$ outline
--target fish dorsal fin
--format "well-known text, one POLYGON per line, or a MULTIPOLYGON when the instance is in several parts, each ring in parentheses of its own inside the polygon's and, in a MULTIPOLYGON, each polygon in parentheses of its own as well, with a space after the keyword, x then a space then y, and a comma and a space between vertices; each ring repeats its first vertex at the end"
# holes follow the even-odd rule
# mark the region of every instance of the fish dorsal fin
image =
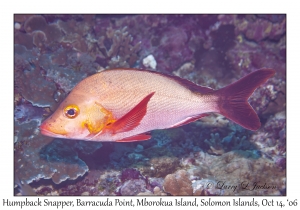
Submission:
POLYGON ((140 141, 149 140, 151 137, 151 135, 145 134, 139 134, 137 135, 128 137, 115 141, 118 142, 127 142, 140 141))
POLYGON ((108 129, 112 130, 113 135, 114 134, 117 133, 126 132, 131 130, 138 126, 145 115, 147 111, 147 105, 149 101, 154 94, 156 92, 153 92, 148 95, 131 110, 126 114, 122 117, 112 124, 110 125, 108 129))
POLYGON ((186 79, 181 78, 176 76, 170 76, 172 75, 168 76, 180 84, 184 86, 190 90, 190 91, 202 94, 208 94, 214 92, 215 90, 209 87, 201 86, 198 85, 186 79))

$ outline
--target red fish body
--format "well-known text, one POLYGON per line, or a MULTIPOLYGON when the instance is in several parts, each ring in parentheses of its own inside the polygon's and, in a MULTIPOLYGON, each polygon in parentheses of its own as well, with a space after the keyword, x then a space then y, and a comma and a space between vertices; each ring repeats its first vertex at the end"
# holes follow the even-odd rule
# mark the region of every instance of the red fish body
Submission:
POLYGON ((265 82, 276 73, 271 69, 263 69, 255 71, 236 82, 219 90, 199 86, 187 80, 154 72, 134 69, 117 69, 103 71, 87 78, 82 81, 75 87, 52 115, 42 123, 41 128, 42 134, 55 137, 96 141, 133 141, 146 140, 152 137, 145 132, 157 129, 163 129, 177 127, 197 120, 212 112, 219 113, 246 128, 252 130, 257 130, 260 126, 259 118, 247 101, 255 89, 265 82))

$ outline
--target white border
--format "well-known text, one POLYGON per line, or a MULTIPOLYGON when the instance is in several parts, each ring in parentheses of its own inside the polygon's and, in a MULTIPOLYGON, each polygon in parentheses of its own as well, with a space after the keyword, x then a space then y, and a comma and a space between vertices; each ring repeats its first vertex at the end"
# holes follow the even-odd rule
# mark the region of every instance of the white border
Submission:
MULTIPOLYGON (((300 82, 299 73, 300 69, 299 58, 299 17, 298 4, 293 4, 294 1, 257 0, 245 1, 236 0, 226 1, 219 0, 217 1, 192 1, 188 0, 180 1, 161 1, 156 0, 146 1, 137 0, 133 1, 128 0, 100 1, 59 1, 55 0, 47 1, 34 1, 30 0, 22 1, 1 2, 0 24, 1 28, 0 36, 1 48, 1 55, 0 59, 1 63, 0 71, 1 81, 0 85, 1 95, 0 108, 1 112, 1 137, 0 156, 1 176, 0 205, 3 210, 3 199, 19 200, 24 198, 13 197, 13 107, 13 14, 18 13, 124 13, 226 13, 287 13, 287 107, 287 161, 287 197, 268 197, 265 199, 271 199, 286 202, 287 199, 292 200, 299 198, 300 183, 298 179, 300 173, 299 166, 299 140, 297 129, 299 130, 299 100, 299 80, 300 82)), ((75 197, 55 197, 52 199, 49 196, 48 199, 57 200, 76 199, 75 197)), ((232 200, 234 197, 218 197, 217 200, 232 200)), ((256 200, 261 201, 265 198, 259 197, 255 197, 256 200)), ((158 197, 150 198, 148 200, 159 199, 158 197)), ((85 198, 91 200, 103 198, 85 198)), ((21 209, 19 208, 11 207, 8 209, 21 209)), ((246 200, 251 197, 241 197, 246 200)), ((171 207, 179 209, 183 207, 171 207)), ((165 198, 168 200, 174 198, 165 198)))

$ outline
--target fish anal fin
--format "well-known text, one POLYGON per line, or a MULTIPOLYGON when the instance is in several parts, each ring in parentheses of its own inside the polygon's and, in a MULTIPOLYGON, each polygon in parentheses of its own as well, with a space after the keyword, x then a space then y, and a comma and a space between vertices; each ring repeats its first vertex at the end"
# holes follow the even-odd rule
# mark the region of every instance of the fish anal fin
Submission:
POLYGON ((198 120, 201 118, 208 116, 210 114, 199 114, 201 115, 192 116, 194 117, 189 117, 186 119, 178 123, 177 123, 170 127, 171 128, 175 128, 179 127, 183 125, 185 125, 198 120))
POLYGON ((142 100, 131 110, 126 114, 115 122, 110 125, 108 129, 110 129, 114 134, 117 133, 126 132, 131 130, 138 126, 140 123, 140 122, 146 114, 147 110, 147 105, 151 98, 154 94, 156 92, 153 92, 148 95, 142 100))
POLYGON ((137 135, 128 137, 115 141, 118 142, 129 142, 140 141, 149 140, 151 137, 151 135, 145 134, 139 134, 137 135))

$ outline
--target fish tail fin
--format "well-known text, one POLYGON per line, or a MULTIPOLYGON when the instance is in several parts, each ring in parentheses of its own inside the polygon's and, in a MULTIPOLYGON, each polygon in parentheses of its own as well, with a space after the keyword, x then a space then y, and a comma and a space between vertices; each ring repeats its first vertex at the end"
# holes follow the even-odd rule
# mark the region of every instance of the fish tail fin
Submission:
POLYGON ((248 99, 252 94, 255 90, 257 88, 275 74, 275 71, 272 69, 260 69, 249 74, 236 82, 216 91, 216 93, 219 97, 218 104, 219 109, 219 113, 226 117, 245 128, 253 131, 258 129, 261 125, 260 120, 258 116, 255 111, 248 102, 248 99))

